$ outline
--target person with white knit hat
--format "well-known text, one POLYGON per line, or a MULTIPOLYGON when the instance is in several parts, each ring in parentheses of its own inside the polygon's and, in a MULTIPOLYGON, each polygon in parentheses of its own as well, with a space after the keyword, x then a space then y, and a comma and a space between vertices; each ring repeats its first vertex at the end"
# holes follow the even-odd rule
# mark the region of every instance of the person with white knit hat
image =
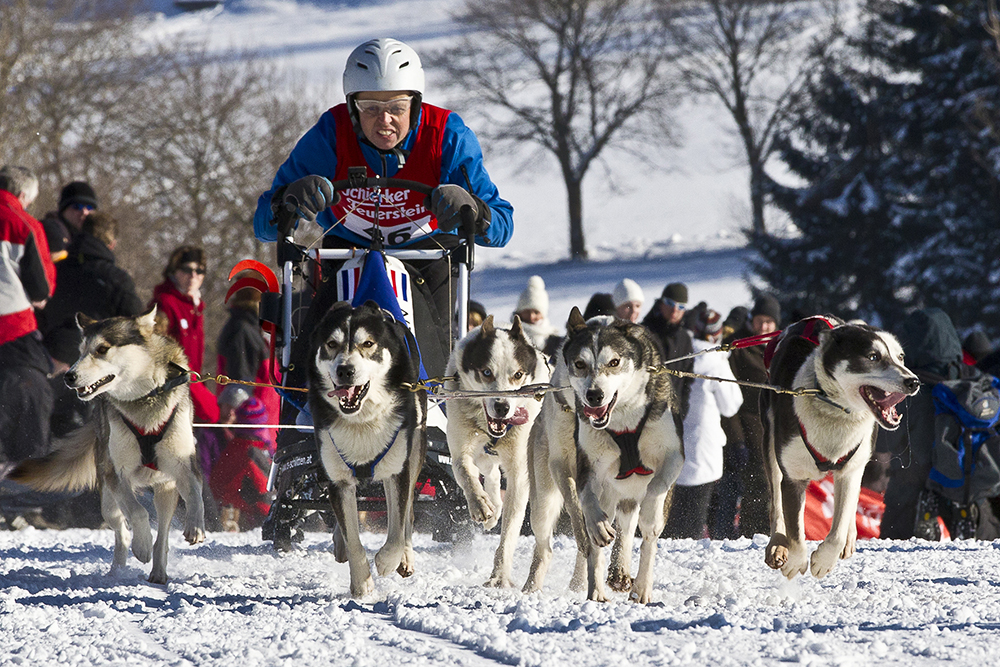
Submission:
POLYGON ((614 289, 612 296, 616 311, 617 317, 636 324, 639 320, 644 300, 644 293, 640 286, 634 281, 625 277, 614 289))
POLYGON ((558 330, 548 321, 549 297, 545 288, 544 280, 538 275, 534 275, 529 278, 526 288, 519 295, 514 312, 520 319, 525 333, 531 342, 547 356, 551 356, 558 346, 560 338, 558 330))

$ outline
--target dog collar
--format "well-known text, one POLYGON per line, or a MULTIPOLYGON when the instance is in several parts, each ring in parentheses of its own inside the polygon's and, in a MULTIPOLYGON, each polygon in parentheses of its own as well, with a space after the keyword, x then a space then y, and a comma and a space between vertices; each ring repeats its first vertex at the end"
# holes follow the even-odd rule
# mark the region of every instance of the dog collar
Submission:
POLYGON ((858 450, 862 443, 857 444, 852 450, 835 462, 830 461, 824 457, 812 446, 807 437, 804 425, 799 421, 798 423, 801 436, 806 447, 813 459, 818 469, 822 472, 838 471, 842 469, 858 450))
POLYGON ((149 399, 157 397, 189 381, 189 370, 184 368, 175 362, 169 362, 170 370, 175 373, 172 377, 168 375, 167 381, 144 396, 143 399, 149 399))

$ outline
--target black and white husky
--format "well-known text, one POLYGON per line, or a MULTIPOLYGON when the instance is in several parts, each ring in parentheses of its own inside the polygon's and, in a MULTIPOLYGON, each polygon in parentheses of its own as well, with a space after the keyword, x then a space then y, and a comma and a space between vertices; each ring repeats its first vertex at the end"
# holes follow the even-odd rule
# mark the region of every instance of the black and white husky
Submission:
POLYGON ((83 400, 97 402, 91 423, 55 442, 51 455, 20 463, 8 478, 41 491, 79 491, 97 486, 101 492, 102 515, 115 532, 112 572, 120 570, 127 562, 130 527, 132 552, 143 564, 153 559, 149 582, 163 584, 167 581, 168 532, 180 496, 186 504, 184 538, 192 545, 205 540, 201 474, 193 431, 193 410, 188 383, 188 362, 180 346, 170 338, 154 332, 156 307, 138 318, 117 317, 96 322, 80 313, 76 319, 83 333, 80 358, 65 375, 64 382, 83 400), (137 500, 136 490, 151 487, 159 526, 154 545, 148 513, 137 500))
POLYGON ((829 574, 838 560, 854 554, 857 533, 856 512, 863 472, 872 455, 877 427, 895 430, 901 421, 895 406, 907 396, 917 393, 920 384, 918 378, 904 366, 903 350, 894 335, 865 325, 847 324, 833 317, 812 317, 789 326, 773 346, 769 369, 770 384, 787 389, 819 389, 822 397, 761 392, 761 409, 764 427, 765 464, 770 488, 771 537, 765 553, 765 563, 790 578, 809 569, 816 578, 829 574), (834 511, 831 530, 810 559, 806 549, 803 519, 806 487, 810 481, 822 478, 834 471, 834 511))
MULTIPOLYGON (((527 443, 532 425, 541 410, 541 403, 531 396, 513 397, 461 398, 448 401, 447 437, 454 475, 466 498, 471 518, 490 531, 502 518, 500 543, 495 553, 493 571, 485 585, 495 587, 510 587, 513 550, 523 521, 529 494, 527 443), (501 470, 507 481, 505 499, 501 499, 501 470)), ((446 383, 446 389, 467 391, 502 392, 549 381, 549 370, 544 357, 529 341, 523 332, 519 318, 515 316, 510 330, 495 327, 491 315, 457 343, 449 361, 447 375, 456 379, 446 383)))
POLYGON ((369 477, 384 482, 387 510, 387 540, 374 558, 378 575, 387 575, 394 570, 406 577, 414 572, 412 537, 415 487, 426 453, 426 393, 410 391, 405 385, 419 381, 419 359, 406 327, 370 301, 355 309, 345 302, 335 305, 324 317, 312 334, 308 397, 320 459, 332 483, 330 496, 341 535, 335 537, 337 561, 350 563, 351 595, 359 598, 371 592, 374 586, 365 549, 360 540, 356 493, 357 477, 369 477))
MULTIPOLYGON (((587 560, 588 599, 606 601, 603 580, 603 548, 616 538, 615 519, 623 532, 620 546, 623 566, 628 567, 632 535, 638 522, 642 537, 638 574, 631 583, 630 600, 647 604, 651 598, 657 541, 665 525, 664 506, 666 495, 683 467, 683 446, 673 413, 677 409, 668 375, 653 373, 650 369, 662 361, 656 341, 645 327, 620 320, 593 319, 585 321, 577 308, 573 308, 567 326, 567 339, 561 351, 575 396, 579 446, 577 475, 579 496, 587 533, 592 541, 587 560)), ((628 570, 617 575, 629 579, 628 570)))

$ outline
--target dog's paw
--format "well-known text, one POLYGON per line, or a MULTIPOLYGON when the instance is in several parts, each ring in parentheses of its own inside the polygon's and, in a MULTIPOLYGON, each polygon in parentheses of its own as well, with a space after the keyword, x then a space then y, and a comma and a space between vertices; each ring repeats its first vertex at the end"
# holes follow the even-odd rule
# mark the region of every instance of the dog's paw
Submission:
POLYGON ((411 547, 406 547, 404 549, 400 563, 396 571, 401 577, 405 578, 413 575, 415 571, 415 556, 411 547))
POLYGON ((639 604, 649 604, 651 601, 652 587, 651 583, 640 585, 637 581, 629 593, 629 600, 639 604))
POLYGON ((149 533, 143 533, 137 530, 133 535, 131 543, 131 549, 133 554, 140 562, 145 563, 150 562, 152 554, 152 535, 149 533))
POLYGON ((588 592, 588 600, 599 602, 607 602, 608 600, 607 596, 605 592, 601 586, 596 586, 594 589, 588 592))
POLYGON ((149 583, 160 585, 167 585, 168 578, 165 571, 157 571, 154 567, 154 570, 150 574, 148 580, 149 583))
POLYGON ((489 588, 498 588, 502 589, 507 588, 512 588, 514 585, 509 576, 504 574, 495 573, 482 585, 489 588))
POLYGON ((597 547, 605 547, 609 545, 614 541, 616 534, 613 524, 605 515, 602 520, 596 521, 587 521, 587 531, 592 540, 597 547))
POLYGON ((612 566, 609 570, 607 581, 608 586, 613 590, 619 592, 624 592, 632 589, 633 583, 633 579, 629 573, 619 566, 612 566))
POLYGON ((790 580, 799 574, 803 574, 809 569, 809 559, 807 551, 804 545, 793 544, 788 547, 787 554, 787 559, 784 565, 780 569, 783 575, 790 580))
POLYGON ((779 569, 783 567, 787 561, 788 557, 788 541, 785 535, 776 532, 770 539, 765 551, 765 562, 767 566, 773 569, 779 569))
POLYGON ((488 530, 495 526, 499 518, 499 513, 485 494, 479 494, 474 496, 468 503, 470 516, 474 522, 481 523, 488 530))
POLYGON ((202 543, 204 542, 206 537, 204 528, 197 526, 187 528, 184 532, 184 537, 188 544, 192 545, 202 543))
POLYGON ((833 568, 846 547, 842 547, 836 544, 825 541, 813 552, 810 563, 810 570, 812 575, 817 578, 821 578, 827 575, 833 568))
POLYGON ((374 582, 369 572, 365 577, 359 581, 355 582, 352 576, 351 589, 351 596, 354 598, 361 598, 371 594, 374 590, 374 582))
POLYGON ((403 551, 401 548, 391 548, 387 543, 377 552, 374 558, 377 572, 381 576, 386 576, 396 570, 400 565, 402 559, 403 551))

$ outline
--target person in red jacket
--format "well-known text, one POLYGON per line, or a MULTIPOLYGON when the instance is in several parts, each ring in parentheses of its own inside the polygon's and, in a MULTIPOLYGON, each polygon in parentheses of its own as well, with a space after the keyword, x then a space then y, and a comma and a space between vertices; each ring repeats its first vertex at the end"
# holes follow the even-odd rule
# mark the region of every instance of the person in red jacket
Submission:
MULTIPOLYGON (((164 280, 154 288, 151 304, 157 307, 157 323, 164 333, 175 339, 182 346, 190 365, 190 370, 201 373, 204 355, 204 303, 201 298, 201 288, 204 281, 206 266, 203 249, 184 244, 173 251, 163 272, 164 280)), ((215 396, 203 383, 191 384, 196 422, 217 423, 219 414, 215 396)))

